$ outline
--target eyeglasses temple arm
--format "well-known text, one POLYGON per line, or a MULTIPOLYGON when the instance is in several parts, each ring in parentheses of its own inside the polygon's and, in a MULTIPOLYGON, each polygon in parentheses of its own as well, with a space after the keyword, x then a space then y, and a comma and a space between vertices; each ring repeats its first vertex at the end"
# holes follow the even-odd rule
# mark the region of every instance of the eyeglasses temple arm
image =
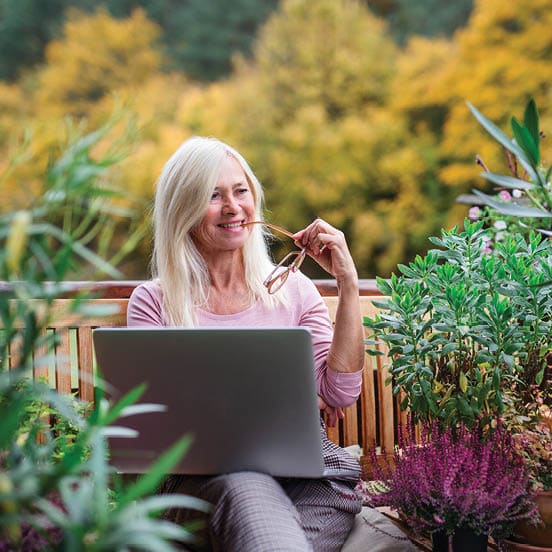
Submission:
POLYGON ((263 225, 271 229, 279 232, 293 239, 293 234, 283 228, 273 224, 262 221, 249 221, 251 222, 246 222, 242 224, 242 226, 246 226, 250 225, 259 224, 263 225))

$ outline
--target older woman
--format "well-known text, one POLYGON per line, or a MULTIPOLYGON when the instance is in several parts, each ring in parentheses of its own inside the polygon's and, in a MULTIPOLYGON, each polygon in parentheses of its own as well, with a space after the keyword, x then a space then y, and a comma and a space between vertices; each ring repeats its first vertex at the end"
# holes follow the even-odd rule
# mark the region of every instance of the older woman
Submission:
MULTIPOLYGON (((167 162, 157 184, 154 214, 155 238, 153 262, 154 279, 138 287, 132 295, 128 310, 128 326, 250 326, 262 327, 305 326, 312 335, 320 407, 334 419, 341 414, 341 408, 354 402, 360 391, 363 356, 363 337, 358 294, 358 276, 343 234, 319 218, 295 235, 262 221, 263 189, 243 157, 231 147, 215 139, 196 137, 185 141, 167 162), (337 280, 339 300, 334 329, 323 301, 312 282, 297 269, 307 254, 337 280), (266 242, 268 228, 292 237, 299 249, 275 267, 271 260, 266 242)), ((186 476, 172 477, 169 482, 170 489, 197 495, 214 505, 208 520, 210 546, 215 550, 258 551, 331 551, 340 549, 361 506, 354 489, 356 481, 351 472, 361 475, 358 463, 345 451, 328 440, 321 422, 325 466, 343 471, 343 477, 315 480, 284 479, 254 472, 242 472, 211 477, 186 476)), ((184 521, 187 512, 177 512, 175 518, 184 521)))

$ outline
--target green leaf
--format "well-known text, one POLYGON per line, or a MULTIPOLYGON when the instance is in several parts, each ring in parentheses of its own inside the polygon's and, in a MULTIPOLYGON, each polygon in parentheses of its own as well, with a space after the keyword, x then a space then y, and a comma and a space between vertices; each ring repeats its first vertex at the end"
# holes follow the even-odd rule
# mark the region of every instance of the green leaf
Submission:
POLYGON ((483 172, 479 174, 487 180, 502 187, 513 189, 533 190, 537 187, 532 183, 513 177, 498 174, 489 172, 483 172))
POLYGON ((138 502, 129 511, 130 516, 134 517, 137 515, 148 515, 153 512, 165 510, 171 508, 180 508, 193 509, 208 512, 213 508, 209 503, 201 499, 191 496, 179 494, 162 494, 145 498, 138 502))
POLYGON ((21 421, 25 415, 25 408, 28 403, 27 399, 23 396, 10 397, 6 405, 0 409, 0 413, 2 421, 0 425, 0 446, 2 450, 8 447, 17 434, 17 431, 21 424, 21 421))
POLYGON ((530 132, 526 127, 522 126, 516 118, 512 116, 511 122, 511 126, 518 145, 522 148, 531 164, 535 167, 538 165, 540 158, 539 150, 537 145, 534 141, 530 132))
POLYGON ((376 282, 378 290, 385 295, 391 295, 392 290, 390 285, 389 284, 388 280, 385 279, 381 277, 376 277, 376 282))
POLYGON ((460 390, 464 393, 466 393, 468 386, 468 381, 466 376, 464 372, 460 372, 459 377, 459 384, 460 390))
POLYGON ((100 433, 103 437, 107 437, 114 438, 112 437, 123 438, 136 438, 140 433, 136 430, 120 426, 114 426, 112 425, 101 429, 100 433))
POLYGON ((142 403, 138 404, 133 404, 124 408, 120 413, 119 418, 140 414, 158 412, 163 412, 167 411, 167 406, 162 404, 152 403, 142 403))
POLYGON ((101 420, 101 424, 106 426, 110 424, 114 421, 120 416, 124 409, 131 405, 135 403, 138 399, 144 392, 146 388, 146 384, 141 384, 127 393, 126 395, 103 416, 101 420))
POLYGON ((120 497, 120 505, 124 505, 145 495, 154 491, 163 477, 168 473, 170 473, 172 469, 179 461, 185 452, 189 447, 193 439, 190 435, 186 435, 178 441, 167 451, 149 468, 148 472, 138 479, 136 483, 130 487, 124 495, 120 497))
POLYGON ((473 190, 473 193, 483 200, 485 204, 503 214, 517 217, 538 218, 548 218, 552 217, 552 212, 548 212, 534 207, 526 207, 511 203, 505 203, 497 201, 492 197, 484 193, 477 190, 473 190))
POLYGON ((535 144, 536 144, 538 148, 540 142, 539 123, 539 118, 537 106, 535 101, 532 97, 528 102, 525 109, 524 114, 524 126, 527 128, 531 135, 535 144))
POLYGON ((523 150, 504 133, 493 123, 488 119, 468 101, 467 104, 473 115, 485 129, 490 134, 504 147, 509 151, 521 159, 528 161, 527 157, 523 150))

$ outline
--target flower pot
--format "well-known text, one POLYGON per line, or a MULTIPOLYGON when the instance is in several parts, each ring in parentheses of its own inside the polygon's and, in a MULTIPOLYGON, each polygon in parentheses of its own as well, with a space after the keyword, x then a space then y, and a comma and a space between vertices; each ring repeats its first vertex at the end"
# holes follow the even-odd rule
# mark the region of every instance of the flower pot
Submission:
POLYGON ((517 523, 514 527, 514 534, 512 539, 535 546, 548 547, 552 547, 552 490, 538 492, 536 496, 536 501, 542 523, 536 525, 523 521, 517 523))
MULTIPOLYGON (((479 535, 470 529, 461 527, 455 530, 452 536, 452 552, 487 552, 488 535, 479 535)), ((432 552, 449 552, 449 535, 444 531, 439 531, 432 534, 432 552)))
POLYGON ((500 544, 502 552, 552 552, 552 547, 544 546, 535 546, 523 543, 507 540, 502 540, 500 544))

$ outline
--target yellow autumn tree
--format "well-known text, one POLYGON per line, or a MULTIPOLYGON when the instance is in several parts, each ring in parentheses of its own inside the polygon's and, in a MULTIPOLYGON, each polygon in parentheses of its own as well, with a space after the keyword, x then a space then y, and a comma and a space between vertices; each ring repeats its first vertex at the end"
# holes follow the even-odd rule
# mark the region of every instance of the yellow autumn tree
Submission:
POLYGON ((386 26, 359 2, 352 0, 285 0, 260 31, 251 63, 238 58, 232 79, 184 94, 176 118, 188 133, 212 134, 230 142, 244 153, 265 186, 269 220, 296 230, 321 215, 347 233, 361 276, 387 275, 396 265, 427 246, 427 234, 436 227, 423 179, 427 165, 408 144, 408 129, 400 112, 388 109, 399 53, 388 37, 386 26))
POLYGON ((247 91, 240 85, 225 88, 234 90, 233 98, 225 101, 235 108, 226 112, 227 119, 237 124, 226 123, 238 146, 244 151, 265 186, 270 219, 292 229, 298 229, 317 216, 322 216, 351 233, 353 219, 372 191, 390 184, 378 177, 376 166, 370 164, 370 148, 376 140, 369 119, 377 116, 385 100, 393 73, 394 46, 386 37, 383 23, 371 15, 359 2, 347 0, 322 0, 314 3, 302 0, 286 0, 260 31, 251 65, 241 61, 234 74, 235 81, 247 83, 247 91), (239 98, 245 93, 249 104, 239 98))
MULTIPOLYGON (((140 141, 136 152, 118 167, 118 175, 113 175, 133 196, 150 198, 159 165, 155 151, 157 142, 167 132, 161 128, 173 120, 176 107, 176 99, 187 85, 185 76, 162 73, 163 59, 156 45, 159 32, 157 26, 147 19, 142 10, 137 10, 126 19, 116 19, 109 16, 105 10, 99 9, 95 14, 72 11, 59 39, 48 46, 45 65, 27 76, 21 85, 3 96, 0 102, 0 141, 3 126, 2 105, 12 106, 17 97, 25 98, 25 117, 6 122, 6 128, 11 127, 12 137, 25 128, 33 130, 28 161, 16 168, 4 184, 1 192, 6 199, 0 209, 14 209, 37 193, 51 152, 65 143, 67 126, 64 121, 68 116, 90 129, 98 128, 117 110, 124 109, 140 131, 140 141)), ((9 145, 0 143, 0 150, 6 159, 10 157, 9 145)), ((110 143, 104 143, 103 147, 110 147, 110 143)), ((119 136, 125 132, 121 127, 119 136)))
POLYGON ((126 19, 113 19, 105 9, 100 8, 93 16, 77 11, 70 11, 68 20, 64 27, 63 37, 49 44, 46 51, 46 66, 39 76, 36 96, 37 108, 43 113, 60 113, 80 116, 88 114, 95 104, 116 91, 135 91, 161 69, 162 57, 154 44, 159 34, 159 28, 147 18, 143 10, 137 9, 126 19))
MULTIPOLYGON (((548 134, 552 126, 552 66, 549 61, 552 50, 552 4, 550 0, 477 0, 468 26, 456 35, 455 55, 449 60, 442 79, 436 81, 434 94, 448 107, 443 127, 441 155, 446 162, 440 170, 440 180, 458 193, 485 186, 478 175, 481 170, 473 161, 478 153, 492 169, 498 171, 507 170, 502 150, 478 124, 466 106, 467 99, 511 136, 509 121, 512 115, 521 117, 528 97, 534 97, 541 111, 541 126, 548 134)), ((551 158, 552 141, 543 140, 543 158, 551 158)))

